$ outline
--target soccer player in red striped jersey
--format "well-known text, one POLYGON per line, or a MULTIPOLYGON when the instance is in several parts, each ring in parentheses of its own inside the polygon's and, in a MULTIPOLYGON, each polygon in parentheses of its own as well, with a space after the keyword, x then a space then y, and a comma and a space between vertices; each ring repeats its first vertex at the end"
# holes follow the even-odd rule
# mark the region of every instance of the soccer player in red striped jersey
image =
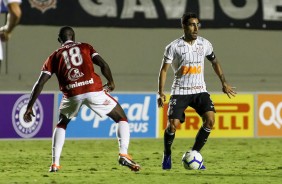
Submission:
MULTIPOLYGON (((173 41, 168 45, 166 46, 159 74, 158 85, 158 92, 159 96, 158 101, 158 106, 162 108, 166 98, 164 90, 168 68, 171 66, 174 72, 174 80, 171 89, 171 95, 169 103, 168 116, 168 124, 164 133, 164 151, 162 164, 162 168, 165 170, 171 169, 171 148, 175 135, 177 125, 178 126, 185 121, 185 116, 184 111, 189 106, 195 109, 198 114, 202 117, 203 123, 202 127, 199 130, 194 144, 192 150, 200 151, 206 142, 215 122, 215 116, 214 118, 215 109, 209 94, 206 88, 206 84, 204 80, 204 64, 205 58, 210 61, 215 72, 218 76, 222 85, 223 92, 227 94, 229 98, 235 95, 234 87, 232 87, 227 83, 220 65, 217 58, 214 53, 212 45, 208 40, 202 37, 198 36, 199 27, 200 25, 198 17, 195 13, 185 13, 182 17, 181 21, 184 34, 183 36, 173 41)), ((199 169, 205 169, 205 165, 203 167, 199 169)))
POLYGON ((54 73, 57 77, 60 89, 63 93, 63 97, 60 106, 60 110, 59 121, 53 133, 52 142, 52 164, 49 171, 52 172, 56 172, 61 168, 60 163, 60 158, 65 139, 65 135, 68 123, 76 116, 82 105, 86 105, 88 107, 100 116, 106 115, 113 119, 118 124, 117 135, 119 146, 119 164, 127 167, 134 171, 139 171, 140 167, 137 163, 133 161, 127 152, 128 150, 130 135, 129 127, 126 115, 120 105, 108 92, 114 90, 115 86, 109 66, 92 46, 86 43, 75 42, 75 32, 70 26, 64 26, 59 30, 58 40, 61 44, 61 47, 51 54, 44 63, 41 73, 32 90, 29 102, 25 113, 24 114, 24 120, 29 123, 34 115, 32 108, 33 105, 40 94, 46 82, 50 79, 54 73), (101 72, 107 80, 107 84, 103 86, 102 81, 99 75, 95 73, 95 69, 93 64, 101 68, 101 72))

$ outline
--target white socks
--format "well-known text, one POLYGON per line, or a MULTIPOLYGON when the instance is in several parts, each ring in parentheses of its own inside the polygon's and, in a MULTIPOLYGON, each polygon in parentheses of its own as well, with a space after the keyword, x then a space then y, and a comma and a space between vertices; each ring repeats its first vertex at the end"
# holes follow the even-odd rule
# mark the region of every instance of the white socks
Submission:
MULTIPOLYGON (((52 163, 57 165, 60 166, 60 158, 62 150, 65 140, 65 136, 66 132, 65 129, 61 128, 55 128, 53 133, 52 142, 52 163)), ((121 121, 117 123, 117 131, 116 133, 118 141, 119 147, 119 153, 122 154, 127 154, 128 146, 129 148, 130 133, 129 126, 128 122, 124 121, 121 121)))
POLYGON ((60 157, 65 140, 65 133, 66 133, 65 129, 61 128, 55 128, 54 133, 53 131, 52 144, 52 161, 53 165, 54 163, 58 166, 60 165, 59 160, 60 162, 60 157))
POLYGON ((119 153, 122 154, 127 154, 128 147, 129 145, 130 133, 129 126, 128 122, 124 121, 121 121, 117 123, 117 131, 116 133, 119 145, 119 153))

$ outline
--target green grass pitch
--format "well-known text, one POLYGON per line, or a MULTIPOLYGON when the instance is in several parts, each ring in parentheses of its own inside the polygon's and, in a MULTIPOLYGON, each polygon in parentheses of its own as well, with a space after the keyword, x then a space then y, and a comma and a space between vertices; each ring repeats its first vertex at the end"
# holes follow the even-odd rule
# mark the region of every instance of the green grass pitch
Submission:
POLYGON ((162 139, 131 139, 129 151, 135 160, 142 166, 142 170, 137 173, 132 172, 126 167, 119 166, 117 160, 118 154, 117 141, 114 139, 66 140, 61 159, 62 169, 57 173, 49 173, 48 170, 51 163, 51 140, 1 140, 0 143, 0 184, 25 184, 34 183, 43 184, 47 183, 54 184, 75 184, 80 183, 85 184, 89 184, 93 183, 98 184, 128 184, 132 183, 137 184, 179 184, 183 183, 188 184, 237 184, 261 183, 265 184, 278 183, 282 183, 282 138, 236 138, 224 139, 210 138, 201 152, 204 158, 204 162, 207 170, 203 171, 195 170, 185 170, 181 164, 181 160, 182 154, 192 146, 194 140, 190 139, 176 138, 173 145, 173 151, 172 155, 173 163, 173 168, 169 171, 162 171, 161 166, 163 143, 162 139))

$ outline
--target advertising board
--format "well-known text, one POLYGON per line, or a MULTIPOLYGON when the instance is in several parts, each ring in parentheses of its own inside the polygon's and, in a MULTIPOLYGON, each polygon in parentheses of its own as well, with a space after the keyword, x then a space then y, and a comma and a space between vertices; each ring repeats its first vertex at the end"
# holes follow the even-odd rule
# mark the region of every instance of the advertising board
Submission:
MULTIPOLYGON (((112 94, 113 97, 118 100, 121 106, 124 110, 127 116, 130 129, 131 137, 136 137, 140 138, 149 137, 156 137, 156 94, 112 94)), ((70 121, 66 134, 67 138, 111 138, 116 137, 116 131, 117 127, 115 122, 108 117, 101 117, 96 114, 87 107, 83 105, 77 116, 70 121)), ((58 107, 62 97, 61 93, 58 99, 58 107)))
MULTIPOLYGON (((229 99, 225 94, 212 94, 211 99, 213 100, 216 111, 215 118, 215 124, 210 137, 254 137, 254 95, 250 94, 239 94, 234 98, 229 99)), ((183 137, 194 138, 202 124, 202 120, 200 116, 189 106, 185 111, 186 116, 185 121, 181 126, 177 128, 176 137, 183 137)), ((159 111, 160 120, 159 129, 159 137, 163 137, 163 132, 166 127, 167 122, 167 118, 168 100, 164 107, 164 108, 159 111)), ((167 99, 170 97, 168 94, 167 99)))
POLYGON ((54 94, 41 94, 38 99, 33 106, 33 110, 35 117, 33 117, 31 122, 27 123, 23 120, 23 115, 26 109, 29 98, 29 95, 21 93, 15 94, 10 94, 0 94, 0 125, 1 123, 0 130, 0 138, 41 138, 52 137, 53 123, 54 94))

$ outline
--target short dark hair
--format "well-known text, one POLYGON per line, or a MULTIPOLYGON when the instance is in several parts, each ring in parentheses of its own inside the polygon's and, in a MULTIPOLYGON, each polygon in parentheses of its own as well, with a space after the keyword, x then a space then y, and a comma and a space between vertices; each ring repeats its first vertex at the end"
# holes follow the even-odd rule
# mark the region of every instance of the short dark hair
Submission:
POLYGON ((70 40, 74 41, 75 37, 75 33, 73 29, 71 28, 73 27, 67 26, 63 26, 65 27, 61 27, 58 35, 58 40, 59 42, 63 42, 63 43, 68 40, 70 40))
POLYGON ((198 17, 196 13, 192 12, 188 12, 184 13, 181 19, 181 23, 184 24, 186 24, 190 18, 197 18, 198 20, 198 17))

